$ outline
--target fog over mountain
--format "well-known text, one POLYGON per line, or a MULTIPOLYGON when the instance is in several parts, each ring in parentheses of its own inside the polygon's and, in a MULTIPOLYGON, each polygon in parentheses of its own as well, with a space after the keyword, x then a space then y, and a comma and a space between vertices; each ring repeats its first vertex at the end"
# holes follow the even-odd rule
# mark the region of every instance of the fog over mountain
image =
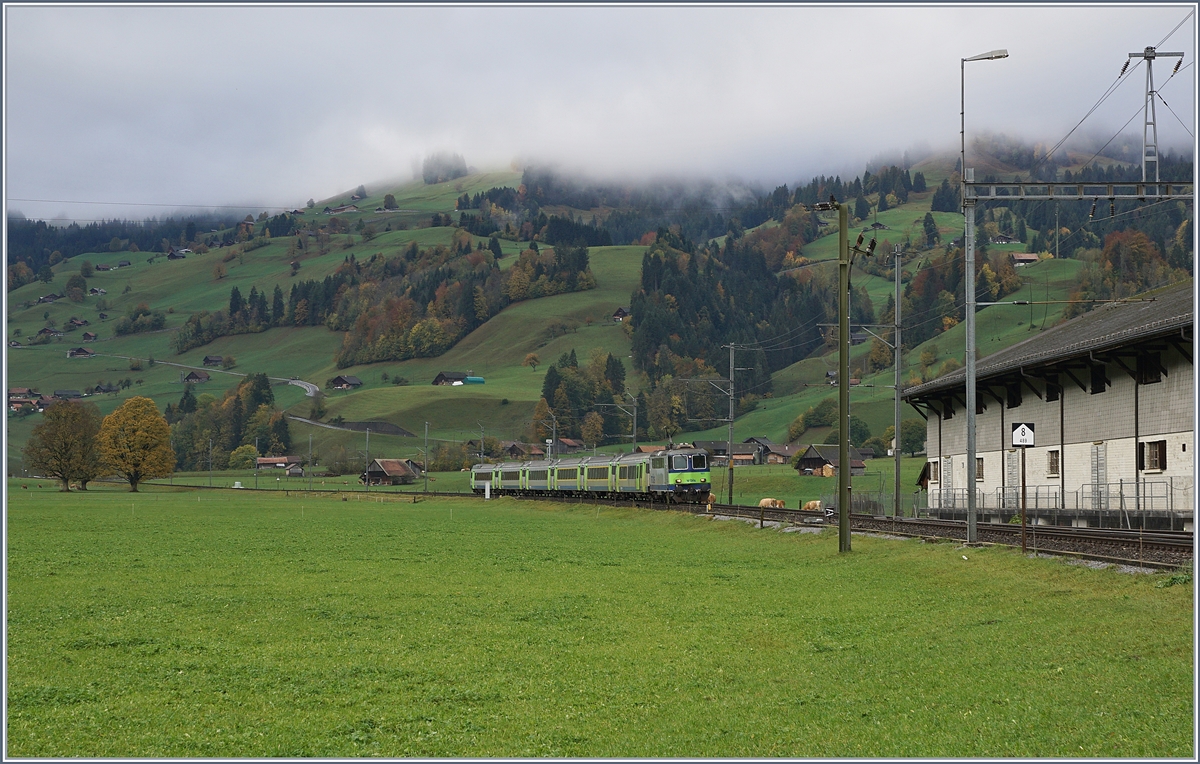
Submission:
MULTIPOLYGON (((1009 59, 966 63, 965 105, 967 137, 984 131, 1053 145, 1077 124, 1116 81, 1128 54, 1152 46, 1186 53, 1179 74, 1170 77, 1175 58, 1156 61, 1153 75, 1164 99, 1157 110, 1161 146, 1189 152, 1194 143, 1196 21, 1189 6, 1103 6, 1048 7, 246 7, 6 7, 6 204, 32 217, 86 219, 164 214, 179 205, 293 206, 377 180, 411 177, 412 162, 438 149, 456 152, 480 170, 548 162, 600 178, 734 178, 766 186, 826 174, 855 174, 871 159, 958 147, 961 58, 1006 47, 1009 59)), ((1094 111, 1078 134, 1102 143, 1138 112, 1144 100, 1145 66, 1136 60, 1113 94, 1094 111)), ((1140 116, 1127 129, 1140 136, 1140 116)))

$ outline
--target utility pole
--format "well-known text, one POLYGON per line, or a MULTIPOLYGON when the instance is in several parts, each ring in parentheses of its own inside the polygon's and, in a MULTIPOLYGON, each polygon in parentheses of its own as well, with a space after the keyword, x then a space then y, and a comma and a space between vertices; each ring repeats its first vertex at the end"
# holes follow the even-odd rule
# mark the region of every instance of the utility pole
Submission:
MULTIPOLYGON (((964 236, 965 270, 964 287, 966 301, 965 310, 965 365, 966 389, 965 393, 966 421, 966 449, 965 482, 967 506, 967 544, 977 544, 977 505, 975 479, 976 473, 976 408, 977 404, 975 315, 976 307, 975 274, 975 250, 974 246, 976 214, 975 199, 964 194, 963 199, 965 221, 964 236)), ((974 169, 964 169, 965 184, 974 181, 974 169)))
POLYGON ((425 445, 423 470, 424 480, 424 492, 428 493, 429 454, 428 447, 428 430, 429 424, 426 420, 425 424, 424 441, 425 445))
POLYGON ((633 418, 632 441, 631 451, 636 453, 637 447, 637 417, 638 411, 637 398, 628 392, 622 393, 633 401, 633 418))
POLYGON ((839 370, 838 374, 839 396, 839 462, 838 469, 839 553, 851 552, 851 539, 849 517, 851 499, 849 443, 849 354, 850 328, 849 321, 850 299, 850 268, 851 264, 848 237, 848 213, 845 205, 837 204, 839 228, 839 321, 839 370))
POLYGON ((477 420, 477 424, 479 424, 481 433, 480 446, 480 450, 479 454, 481 464, 484 460, 484 446, 485 432, 484 427, 481 422, 477 420))
POLYGON ((209 481, 208 483, 209 487, 212 487, 212 440, 213 439, 209 438, 208 463, 209 481))
POLYGON ((255 489, 257 490, 259 486, 258 482, 259 472, 259 453, 258 448, 259 438, 256 437, 255 442, 255 449, 256 453, 255 462, 255 489))
POLYGON ((369 454, 369 428, 366 429, 365 462, 364 475, 366 487, 365 489, 368 494, 369 492, 370 481, 369 472, 369 467, 370 463, 369 454))
POLYGON ((1128 58, 1141 58, 1146 62, 1147 71, 1143 131, 1143 148, 1142 179, 1143 183, 1150 181, 1148 167, 1152 162, 1154 166, 1153 182, 1159 183, 1159 161, 1157 135, 1156 112, 1154 98, 1158 95, 1154 88, 1152 69, 1153 61, 1158 57, 1179 57, 1172 74, 1177 72, 1185 54, 1181 52, 1161 52, 1152 47, 1146 47, 1141 53, 1129 53, 1128 58))
POLYGON ((901 499, 900 495, 901 483, 900 475, 901 467, 900 435, 901 431, 901 358, 902 352, 901 329, 901 293, 902 259, 901 247, 897 244, 894 249, 895 302, 894 315, 894 372, 895 376, 894 403, 894 441, 893 445, 894 463, 894 517, 902 517, 901 499))
POLYGON ((734 387, 735 367, 735 345, 732 341, 729 346, 730 355, 729 362, 729 404, 727 458, 728 476, 728 504, 733 505, 734 475, 734 457, 733 450, 735 403, 734 387))
POLYGON ((309 475, 309 490, 312 491, 312 474, 313 470, 312 447, 312 435, 310 432, 309 439, 309 451, 308 466, 307 464, 309 475))

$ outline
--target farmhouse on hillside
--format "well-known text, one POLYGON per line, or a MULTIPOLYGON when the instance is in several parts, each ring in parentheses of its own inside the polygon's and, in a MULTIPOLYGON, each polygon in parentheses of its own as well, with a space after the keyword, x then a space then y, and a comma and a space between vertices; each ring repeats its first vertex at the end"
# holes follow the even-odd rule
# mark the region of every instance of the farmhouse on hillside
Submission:
POLYGON ((183 377, 182 377, 181 382, 187 384, 187 383, 194 384, 208 382, 211 378, 209 374, 206 372, 198 370, 193 370, 183 377))
POLYGON ((206 355, 203 360, 203 366, 220 366, 222 363, 222 357, 218 355, 206 355))
POLYGON ((432 383, 433 385, 446 386, 452 385, 456 383, 463 384, 468 375, 464 372, 449 371, 442 371, 437 374, 432 383))
POLYGON ((626 308, 622 307, 618 307, 611 316, 615 322, 623 322, 624 319, 629 316, 629 312, 626 308))
POLYGON ((95 353, 89 349, 81 347, 73 348, 67 351, 67 358, 90 358, 95 356, 95 353))
POLYGON ((356 388, 362 386, 363 382, 356 376, 344 375, 340 375, 330 380, 329 387, 340 390, 344 390, 356 388))
POLYGON ((1014 424, 1025 424, 1035 443, 1025 449, 1025 479, 1029 507, 1039 523, 1187 529, 1194 521, 1194 342, 1192 280, 1145 295, 1147 301, 1107 304, 977 361, 976 456, 974 465, 966 465, 965 369, 906 390, 902 396, 927 419, 927 502, 931 516, 964 518, 967 490, 975 490, 980 521, 1005 522, 1020 510, 1021 452, 1012 445, 1014 424))

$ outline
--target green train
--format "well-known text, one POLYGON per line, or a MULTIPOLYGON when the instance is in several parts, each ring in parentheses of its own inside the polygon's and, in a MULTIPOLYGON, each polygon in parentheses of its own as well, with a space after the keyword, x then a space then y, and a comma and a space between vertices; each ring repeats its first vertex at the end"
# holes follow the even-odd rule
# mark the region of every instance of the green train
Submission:
POLYGON ((473 492, 483 494, 487 485, 493 495, 552 496, 583 496, 599 498, 635 498, 678 503, 705 503, 712 488, 708 453, 700 449, 670 449, 657 452, 556 458, 547 460, 473 465, 471 482, 473 492))

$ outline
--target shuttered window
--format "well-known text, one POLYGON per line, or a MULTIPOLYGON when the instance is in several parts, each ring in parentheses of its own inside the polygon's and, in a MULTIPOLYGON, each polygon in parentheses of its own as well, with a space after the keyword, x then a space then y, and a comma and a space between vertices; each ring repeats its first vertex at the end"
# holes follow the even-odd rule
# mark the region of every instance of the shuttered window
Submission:
POLYGON ((1166 469, 1166 440, 1138 443, 1138 466, 1139 470, 1158 471, 1166 469))
POLYGON ((505 471, 501 473, 501 479, 504 481, 516 481, 520 479, 520 475, 519 471, 505 471))
POLYGON ((1051 476, 1058 476, 1060 473, 1060 451, 1056 449, 1047 452, 1047 474, 1051 476))
POLYGON ((606 480, 608 477, 608 467, 589 467, 587 469, 586 476, 588 480, 606 480))
POLYGON ((528 479, 531 481, 545 482, 548 477, 548 471, 544 469, 540 470, 530 470, 528 474, 528 479))
POLYGON ((557 470, 557 479, 561 481, 573 481, 577 480, 578 473, 576 468, 561 468, 557 470))

